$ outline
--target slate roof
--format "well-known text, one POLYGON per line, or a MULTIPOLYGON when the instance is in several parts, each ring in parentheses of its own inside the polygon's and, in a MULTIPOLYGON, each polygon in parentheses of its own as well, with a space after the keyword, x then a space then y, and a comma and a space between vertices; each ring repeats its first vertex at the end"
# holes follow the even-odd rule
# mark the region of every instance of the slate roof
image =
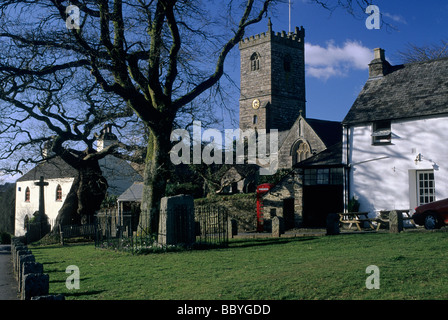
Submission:
POLYGON ((323 166, 321 167, 330 166, 335 167, 342 166, 342 141, 331 146, 325 150, 309 158, 294 165, 294 167, 301 168, 314 167, 323 166))
POLYGON ((333 146, 333 145, 342 141, 342 126, 341 122, 307 118, 306 121, 316 133, 322 141, 327 147, 333 146))
POLYGON ((39 164, 31 170, 18 179, 17 182, 39 180, 40 176, 44 176, 44 179, 50 179, 67 178, 74 177, 78 174, 77 170, 69 165, 59 157, 55 157, 39 164))
POLYGON ((117 200, 120 202, 141 202, 142 198, 143 190, 143 182, 136 182, 128 188, 124 193, 119 196, 117 200))
POLYGON ((349 125, 372 122, 382 120, 389 120, 438 115, 441 114, 448 114, 448 58, 440 59, 394 66, 389 71, 385 76, 374 78, 368 80, 343 121, 343 125, 349 125))

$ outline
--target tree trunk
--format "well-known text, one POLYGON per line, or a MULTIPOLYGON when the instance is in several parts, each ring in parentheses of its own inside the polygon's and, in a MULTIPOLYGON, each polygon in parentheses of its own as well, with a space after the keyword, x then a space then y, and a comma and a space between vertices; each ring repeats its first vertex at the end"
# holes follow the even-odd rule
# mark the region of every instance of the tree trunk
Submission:
POLYGON ((93 215, 99 210, 107 192, 108 186, 107 180, 103 176, 98 161, 94 161, 94 162, 80 168, 80 177, 79 186, 77 190, 78 202, 78 208, 77 213, 80 219, 82 225, 93 222, 93 215))
POLYGON ((80 224, 80 220, 77 215, 78 205, 78 200, 77 191, 79 187, 79 174, 74 180, 66 199, 63 205, 59 211, 55 222, 54 227, 57 231, 59 225, 63 226, 65 225, 80 224))
POLYGON ((92 161, 78 169, 78 175, 74 180, 66 199, 56 218, 55 227, 66 225, 86 224, 92 222, 95 212, 100 209, 102 203, 106 195, 108 185, 106 180, 103 176, 101 170, 97 161, 92 161))
POLYGON ((152 130, 149 136, 145 166, 144 177, 144 181, 139 228, 142 233, 157 234, 159 222, 159 212, 160 200, 165 194, 166 186, 169 175, 169 167, 171 164, 169 154, 171 147, 170 137, 171 131, 171 125, 167 125, 164 129, 157 132, 152 130))

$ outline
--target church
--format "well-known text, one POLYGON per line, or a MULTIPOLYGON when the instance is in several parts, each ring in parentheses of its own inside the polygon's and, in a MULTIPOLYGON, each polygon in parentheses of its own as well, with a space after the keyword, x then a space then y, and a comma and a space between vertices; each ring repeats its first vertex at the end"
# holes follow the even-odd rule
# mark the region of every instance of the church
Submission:
MULTIPOLYGON (((68 194, 77 174, 76 170, 65 162, 59 157, 54 157, 40 163, 16 181, 16 188, 15 193, 16 197, 15 212, 15 235, 20 236, 25 234, 24 225, 27 216, 29 220, 39 208, 39 186, 35 184, 42 176, 45 182, 44 193, 44 200, 45 212, 52 227, 55 220, 66 199, 68 194)), ((100 167, 108 183, 108 194, 118 196, 120 195, 136 181, 143 181, 141 176, 128 162, 110 155, 109 155, 99 161, 100 167)), ((115 142, 117 139, 116 135, 112 133, 112 129, 110 125, 106 125, 98 138, 97 145, 97 149, 100 150, 115 142)))
MULTIPOLYGON (((306 113, 305 58, 305 29, 296 27, 294 32, 273 32, 271 20, 268 21, 268 31, 242 40, 239 45, 241 66, 241 92, 239 104, 239 126, 242 131, 249 129, 265 129, 268 134, 273 129, 278 129, 278 169, 288 171, 287 175, 263 196, 263 221, 268 221, 275 215, 283 217, 287 228, 310 226, 324 226, 326 214, 330 212, 343 211, 343 175, 341 151, 342 131, 342 124, 339 122, 307 118, 306 113), (323 193, 328 201, 320 200, 323 193)), ((239 179, 245 179, 238 174, 239 179)))

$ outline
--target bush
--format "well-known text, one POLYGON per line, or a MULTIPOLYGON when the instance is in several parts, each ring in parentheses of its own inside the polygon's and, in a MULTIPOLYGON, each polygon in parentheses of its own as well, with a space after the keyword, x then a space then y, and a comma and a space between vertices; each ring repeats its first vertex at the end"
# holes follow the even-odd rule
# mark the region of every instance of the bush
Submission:
POLYGON ((9 233, 5 232, 0 232, 0 240, 1 244, 10 244, 11 242, 11 235, 9 233))

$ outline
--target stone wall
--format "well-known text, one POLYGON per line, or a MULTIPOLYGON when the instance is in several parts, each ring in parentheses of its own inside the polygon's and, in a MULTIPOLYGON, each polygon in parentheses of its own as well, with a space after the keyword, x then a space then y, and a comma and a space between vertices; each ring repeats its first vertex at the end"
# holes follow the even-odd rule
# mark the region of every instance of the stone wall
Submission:
POLYGON ((195 199, 195 206, 209 206, 217 205, 227 208, 230 218, 236 221, 238 228, 238 232, 256 231, 257 222, 256 205, 256 196, 255 192, 250 194, 222 195, 213 196, 208 198, 195 199))
POLYGON ((49 275, 44 273, 43 272, 43 265, 35 261, 35 257, 32 253, 20 238, 14 237, 11 242, 11 251, 14 275, 18 283, 18 289, 22 300, 65 300, 64 295, 49 295, 49 275))

